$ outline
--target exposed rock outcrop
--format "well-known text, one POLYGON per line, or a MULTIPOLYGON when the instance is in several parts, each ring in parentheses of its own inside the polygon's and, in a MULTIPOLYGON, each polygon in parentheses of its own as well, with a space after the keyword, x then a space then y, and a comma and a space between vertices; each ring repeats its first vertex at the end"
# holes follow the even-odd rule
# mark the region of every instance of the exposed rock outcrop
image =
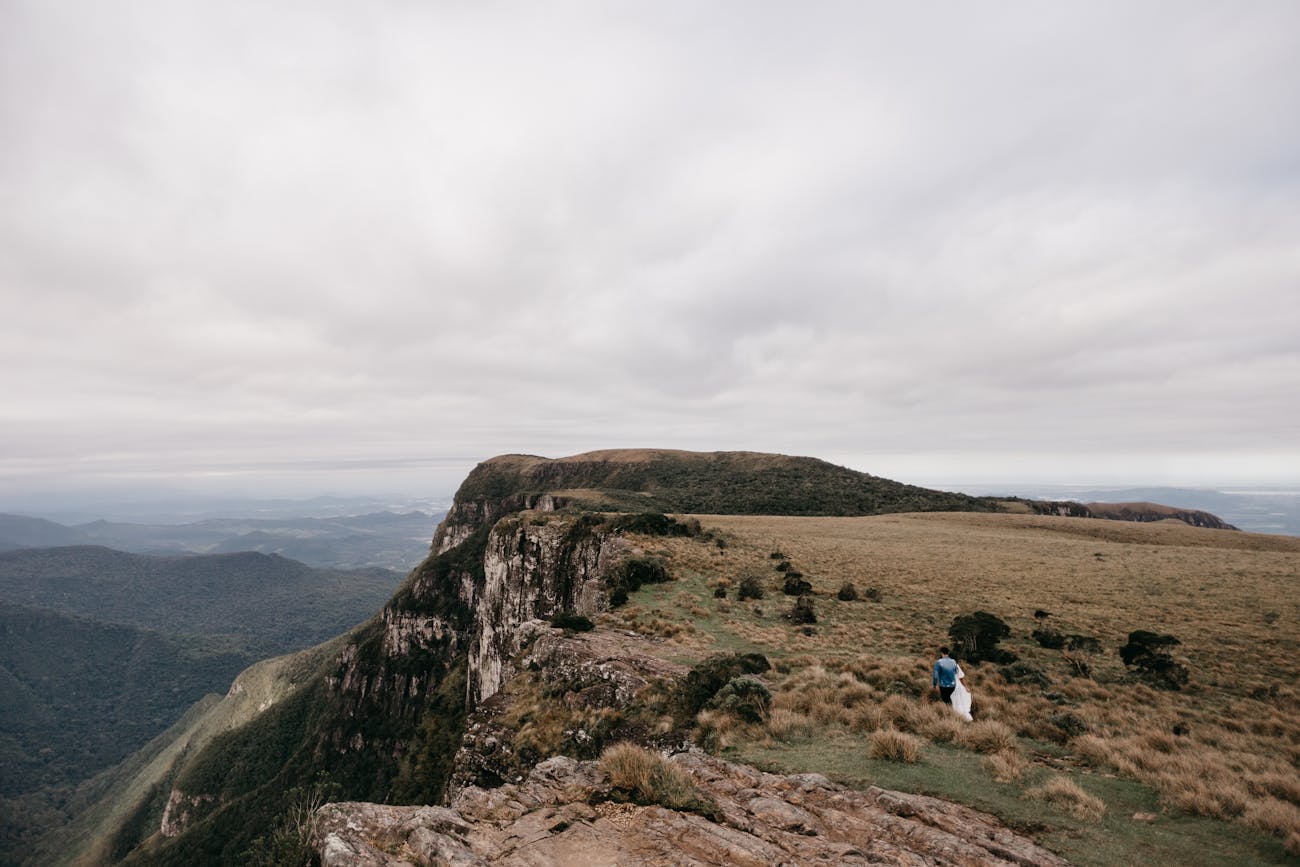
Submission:
POLYGON ((516 655, 506 669, 527 672, 509 681, 503 690, 477 706, 468 719, 460 748, 456 755, 449 790, 453 792, 471 786, 491 787, 507 782, 521 782, 534 765, 548 757, 519 742, 519 729, 508 716, 534 672, 544 685, 542 697, 552 706, 552 714, 570 723, 560 730, 561 741, 553 746, 562 753, 579 757, 593 757, 611 740, 632 739, 662 748, 683 747, 686 733, 669 728, 650 732, 633 709, 645 708, 647 688, 660 685, 664 694, 685 677, 687 667, 659 658, 654 640, 631 633, 603 630, 569 636, 539 621, 531 621, 516 631, 516 655), (597 720, 599 725, 584 724, 584 720, 597 720))
POLYGON ((605 577, 626 549, 626 544, 615 534, 600 531, 590 522, 579 519, 532 520, 526 517, 503 519, 493 528, 484 553, 484 586, 464 601, 476 612, 470 648, 469 697, 472 706, 494 695, 508 675, 507 662, 518 648, 516 630, 522 623, 566 610, 588 616, 609 607, 605 577))
POLYGON ((691 751, 671 758, 719 808, 721 819, 715 822, 693 813, 618 802, 606 775, 595 764, 557 756, 538 765, 524 782, 493 789, 466 788, 448 807, 401 807, 348 803, 327 805, 318 813, 323 867, 396 867, 400 865, 528 865, 532 867, 595 867, 599 865, 782 865, 878 863, 916 865, 1065 865, 1064 860, 1005 827, 992 816, 936 799, 871 788, 864 791, 849 790, 813 773, 781 777, 691 751))

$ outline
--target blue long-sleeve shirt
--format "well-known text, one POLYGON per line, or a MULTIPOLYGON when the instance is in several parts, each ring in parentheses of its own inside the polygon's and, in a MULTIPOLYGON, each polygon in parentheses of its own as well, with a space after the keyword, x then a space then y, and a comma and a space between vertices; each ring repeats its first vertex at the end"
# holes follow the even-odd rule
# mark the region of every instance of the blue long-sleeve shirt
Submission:
POLYGON ((956 687, 956 677, 959 667, 956 661, 946 656, 939 659, 934 665, 932 675, 932 685, 944 688, 956 687))

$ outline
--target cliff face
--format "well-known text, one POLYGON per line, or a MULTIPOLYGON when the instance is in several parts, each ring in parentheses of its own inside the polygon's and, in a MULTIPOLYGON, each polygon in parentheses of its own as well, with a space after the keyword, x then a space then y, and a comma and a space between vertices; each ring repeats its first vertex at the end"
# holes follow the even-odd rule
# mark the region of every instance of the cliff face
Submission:
POLYGON ((475 612, 469 651, 468 696, 471 708, 496 693, 507 675, 508 661, 517 649, 513 640, 520 624, 564 611, 588 615, 608 608, 608 593, 605 581, 615 562, 622 557, 627 545, 616 535, 592 528, 580 520, 533 521, 510 517, 497 523, 490 534, 484 555, 484 579, 481 589, 474 587, 468 603, 475 612))

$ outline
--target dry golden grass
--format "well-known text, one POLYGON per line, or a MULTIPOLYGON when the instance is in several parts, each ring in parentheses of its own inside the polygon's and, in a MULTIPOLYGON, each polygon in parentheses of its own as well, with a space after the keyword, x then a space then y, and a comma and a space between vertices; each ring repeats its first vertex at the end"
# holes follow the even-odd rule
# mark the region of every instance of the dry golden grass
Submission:
POLYGON ((1003 750, 986 757, 983 762, 983 766, 996 781, 1005 783, 1016 782, 1022 779, 1026 766, 1024 758, 1017 752, 1013 750, 1003 750))
POLYGON ((916 762, 920 751, 921 741, 914 735, 887 728, 872 733, 869 740, 869 754, 872 758, 890 761, 912 763, 916 762))
POLYGON ((757 649, 773 658, 773 710, 784 714, 768 732, 773 737, 801 737, 807 729, 867 733, 887 729, 988 752, 990 767, 1022 737, 1059 741, 1080 760, 1156 787, 1167 806, 1263 828, 1283 840, 1300 839, 1295 768, 1300 765, 1300 693, 1278 674, 1291 670, 1292 649, 1300 638, 1300 598, 1289 591, 1300 571, 1300 539, 1157 525, 1023 515, 911 514, 865 518, 806 518, 701 516, 705 526, 727 535, 725 551, 692 539, 654 540, 669 554, 673 574, 692 576, 699 587, 683 586, 712 617, 701 621, 683 600, 658 612, 640 612, 633 627, 662 636, 685 610, 699 629, 680 638, 706 650, 714 641, 757 649), (1010 624, 1013 634, 1004 644, 1052 680, 1049 689, 1004 683, 996 666, 965 666, 977 723, 957 727, 928 701, 930 665, 953 617, 977 609, 994 612, 1010 624), (1183 692, 1163 692, 1132 681, 1116 653, 1128 632, 1140 628, 1170 633, 1182 640, 1174 654, 1191 672, 1191 683, 1183 692), (1061 654, 1030 641, 1035 609, 1049 610, 1058 629, 1098 636, 1104 649, 1093 662, 1093 679, 1077 677, 1061 654), (806 635, 778 618, 783 605, 770 552, 778 548, 814 587, 818 618, 815 634, 806 635), (722 606, 709 597, 717 584, 735 585, 746 574, 760 575, 769 587, 768 599, 722 606), (833 596, 845 581, 881 589, 881 601, 839 601, 833 596), (1050 718, 1065 711, 1084 723, 1088 733, 1070 738, 1050 718))
POLYGON ((1041 786, 1029 790, 1028 795, 1052 804, 1085 821, 1099 821, 1105 813, 1106 806, 1103 800, 1087 793, 1075 782, 1065 777, 1058 776, 1050 779, 1041 786))
POLYGON ((979 720, 969 724, 961 736, 961 743, 976 752, 994 754, 1006 751, 1014 751, 1017 747, 1017 740, 1014 732, 1009 726, 996 720, 979 720))

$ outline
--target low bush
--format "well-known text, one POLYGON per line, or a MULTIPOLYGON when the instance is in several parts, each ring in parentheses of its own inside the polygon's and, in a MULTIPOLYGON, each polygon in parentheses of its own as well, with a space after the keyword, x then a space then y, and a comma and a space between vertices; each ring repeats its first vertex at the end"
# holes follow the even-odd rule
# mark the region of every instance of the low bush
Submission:
POLYGON ((1180 641, 1173 636, 1142 630, 1129 632, 1127 643, 1118 650, 1125 666, 1132 668, 1139 679, 1156 688, 1170 690, 1179 690, 1189 682, 1188 670, 1172 658, 1163 648, 1179 645, 1180 641))
POLYGON ((846 582, 840 588, 837 593, 837 598, 842 601, 854 601, 858 600, 859 596, 858 592, 854 584, 850 582, 846 582))
POLYGON ((771 667, 766 657, 761 654, 726 654, 711 656, 702 661, 690 670, 678 690, 678 703, 682 717, 691 718, 701 710, 726 686, 734 679, 747 675, 759 674, 768 671, 771 667))
POLYGON ((552 627, 580 632, 591 631, 594 627, 594 623, 588 618, 570 611, 563 611, 552 615, 549 621, 552 627))
POLYGON ((817 623, 812 597, 803 594, 797 598, 793 606, 785 616, 792 623, 797 625, 817 623))
POLYGON ((750 575, 743 578, 739 585, 737 593, 737 598, 742 601, 749 599, 762 599, 764 596, 764 589, 761 579, 756 576, 750 575))
POLYGON ((1003 664, 1014 662, 1017 658, 1013 653, 997 647, 1001 639, 1010 635, 1010 627, 996 615, 982 611, 957 616, 947 630, 955 649, 954 656, 975 665, 985 661, 1003 664))
POLYGON ((730 679, 706 704, 706 708, 729 714, 746 723, 762 723, 767 716, 772 700, 772 694, 766 685, 760 680, 751 676, 740 676, 730 679))
POLYGON ((800 596, 807 595, 812 593, 812 585, 807 581, 801 578, 800 573, 794 572, 787 572, 782 588, 783 594, 791 596, 800 596))
POLYGON ((671 578, 663 562, 657 558, 645 557, 635 557, 623 561, 608 580, 611 607, 617 607, 626 603, 629 595, 645 584, 669 582, 671 578))
POLYGON ((659 513, 641 513, 621 516, 612 520, 612 529, 627 533, 657 536, 698 536, 701 532, 701 525, 697 519, 689 519, 683 522, 659 513))
POLYGON ((869 601, 878 603, 882 601, 882 591, 876 587, 868 587, 864 593, 864 597, 869 601))
POLYGON ((1044 627, 1040 627, 1032 631, 1031 636, 1041 647, 1049 649, 1055 649, 1059 650, 1065 646, 1066 640, 1065 635, 1050 628, 1044 627))

